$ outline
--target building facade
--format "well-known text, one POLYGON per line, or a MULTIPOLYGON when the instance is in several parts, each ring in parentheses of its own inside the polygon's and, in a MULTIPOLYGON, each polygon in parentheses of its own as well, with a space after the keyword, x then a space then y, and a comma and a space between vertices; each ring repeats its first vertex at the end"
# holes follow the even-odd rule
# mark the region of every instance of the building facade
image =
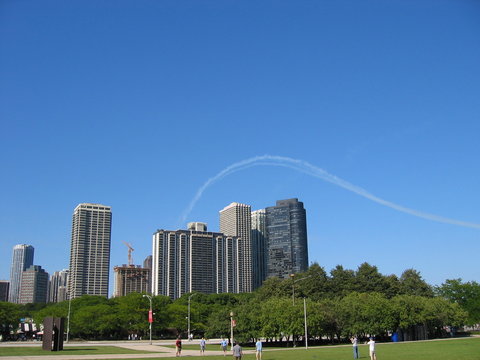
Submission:
POLYGON ((237 254, 238 250, 238 237, 228 237, 221 233, 190 230, 179 230, 175 231, 159 230, 153 235, 152 290, 153 295, 165 295, 175 299, 193 291, 201 292, 206 294, 228 292, 239 293, 239 267, 237 254))
POLYGON ((49 281, 48 292, 48 302, 54 302, 54 303, 63 301, 68 300, 68 293, 67 291, 69 275, 69 269, 64 269, 60 271, 55 271, 51 276, 49 281))
POLYGON ((252 277, 252 254, 251 231, 251 206, 234 202, 229 205, 220 211, 220 232, 227 236, 238 237, 237 249, 239 278, 239 285, 238 283, 239 292, 251 292, 253 288, 252 277))
POLYGON ((20 294, 19 301, 20 304, 37 303, 47 303, 47 295, 49 275, 41 266, 36 265, 32 265, 22 273, 22 278, 20 294))
POLYGON ((14 245, 13 250, 10 275, 9 302, 15 303, 19 303, 20 297, 20 293, 22 277, 23 272, 33 264, 34 256, 34 250, 33 246, 24 244, 14 245))
POLYGON ((150 269, 141 267, 142 266, 128 265, 124 264, 123 266, 114 266, 114 295, 115 297, 128 295, 133 292, 142 293, 150 293, 150 269))
POLYGON ((0 281, 0 301, 5 302, 9 301, 8 300, 9 290, 9 285, 10 285, 9 281, 1 280, 0 281))
POLYGON ((79 297, 86 294, 91 295, 96 295, 108 297, 111 238, 111 224, 112 218, 111 207, 99 204, 82 203, 75 208, 73 216, 70 259, 69 278, 68 288, 71 298, 79 297))
POLYGON ((308 267, 308 252, 307 237, 306 214, 303 203, 294 198, 294 199, 281 200, 276 202, 276 206, 265 208, 266 218, 267 252, 267 277, 273 277, 288 278, 290 274, 307 271, 308 267))
POLYGON ((267 259, 266 236, 266 222, 265 208, 251 212, 251 230, 252 258, 252 279, 253 289, 260 287, 267 276, 267 259))

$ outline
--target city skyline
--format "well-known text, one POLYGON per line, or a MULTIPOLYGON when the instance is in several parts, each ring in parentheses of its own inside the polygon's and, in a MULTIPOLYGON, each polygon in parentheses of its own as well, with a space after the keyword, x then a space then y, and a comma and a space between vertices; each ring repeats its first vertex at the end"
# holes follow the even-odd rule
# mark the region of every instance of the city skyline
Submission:
POLYGON ((417 269, 430 284, 439 285, 447 279, 480 280, 480 270, 473 265, 480 250, 479 229, 433 221, 372 201, 373 197, 403 208, 471 224, 480 224, 479 159, 480 105, 477 98, 480 88, 479 3, 424 0, 414 2, 369 0, 365 1, 341 0, 333 2, 289 1, 262 2, 150 1, 139 3, 123 0, 113 2, 54 1, 43 3, 28 0, 1 2, 0 49, 9 56, 0 57, 0 107, 2 175, 0 179, 0 250, 8 260, 0 262, 0 280, 9 280, 12 249, 16 244, 31 244, 35 249, 35 263, 51 274, 69 267, 72 208, 81 203, 97 203, 110 205, 115 216, 112 222, 109 295, 113 294, 113 266, 128 263, 124 241, 133 245, 135 264, 151 254, 151 235, 158 229, 184 229, 190 221, 207 223, 211 232, 219 232, 218 211, 231 202, 249 204, 253 211, 273 205, 279 199, 299 198, 307 209, 309 263, 316 262, 329 271, 339 264, 354 270, 364 261, 376 266, 382 273, 399 275, 407 268, 417 269), (312 172, 271 162, 267 155, 310 164, 312 172), (333 183, 319 177, 318 168, 333 176, 333 183))

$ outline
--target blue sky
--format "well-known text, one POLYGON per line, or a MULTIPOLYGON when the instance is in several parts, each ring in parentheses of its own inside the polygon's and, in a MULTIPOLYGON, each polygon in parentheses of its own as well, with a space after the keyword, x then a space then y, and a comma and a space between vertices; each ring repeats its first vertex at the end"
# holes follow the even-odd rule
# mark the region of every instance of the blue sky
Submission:
MULTIPOLYGON (((35 262, 51 273, 69 266, 71 216, 77 203, 94 202, 112 206, 113 218, 111 267, 128 262, 124 240, 134 246, 133 260, 140 264, 151 251, 151 235, 158 229, 185 228, 180 218, 203 183, 233 163, 266 154, 304 160, 381 198, 412 209, 473 223, 480 223, 479 165, 480 103, 480 3, 476 1, 341 1, 2 1, 0 5, 0 154, 1 158, 0 251, 5 255, 0 263, 0 279, 8 279, 12 246, 23 242, 35 246, 35 262)), ((233 201, 250 204, 254 210, 274 205, 276 200, 296 197, 303 201, 307 210, 309 258, 329 271, 338 264, 355 270, 364 260, 378 266, 381 273, 400 275, 404 269, 415 267, 429 283, 438 284, 449 278, 479 281, 480 230, 426 220, 391 209, 327 182, 292 169, 270 166, 254 166, 227 176, 206 189, 186 220, 208 222, 210 230, 218 231, 218 211, 233 201)))

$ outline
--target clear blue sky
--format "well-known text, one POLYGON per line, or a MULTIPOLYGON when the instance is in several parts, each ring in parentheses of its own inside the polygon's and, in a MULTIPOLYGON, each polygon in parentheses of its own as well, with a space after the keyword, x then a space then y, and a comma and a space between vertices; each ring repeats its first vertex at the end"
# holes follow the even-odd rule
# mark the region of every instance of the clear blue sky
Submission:
MULTIPOLYGON (((156 230, 186 227, 179 219, 201 185, 231 164, 258 155, 270 154, 304 160, 389 201, 413 209, 473 223, 480 223, 480 167, 480 2, 471 0, 361 1, 198 1, 53 1, 0 1, 0 194, 0 279, 8 279, 13 245, 23 243, 35 246, 35 262, 51 273, 69 266, 71 216, 77 203, 94 202, 112 206, 113 217, 111 266, 127 263, 127 248, 121 241, 132 243, 136 264, 151 253, 151 236, 156 230)), ((338 264, 355 270, 364 260, 378 267, 381 273, 400 275, 404 269, 415 267, 429 283, 438 284, 451 277, 479 281, 480 230, 426 220, 388 208, 332 184, 286 167, 256 166, 229 175, 207 189, 186 220, 208 222, 210 230, 218 231, 218 211, 233 201, 252 205, 253 210, 274 205, 276 200, 297 197, 307 208, 309 258, 330 270, 338 264)))

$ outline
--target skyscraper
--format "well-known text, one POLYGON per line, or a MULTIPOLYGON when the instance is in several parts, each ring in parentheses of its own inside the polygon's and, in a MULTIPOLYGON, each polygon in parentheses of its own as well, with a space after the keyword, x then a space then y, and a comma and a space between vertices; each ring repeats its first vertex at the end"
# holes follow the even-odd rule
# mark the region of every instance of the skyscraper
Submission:
POLYGON ((238 256, 239 292, 252 292, 252 255, 251 232, 251 206, 234 202, 229 205, 220 211, 220 232, 228 236, 239 237, 237 246, 238 248, 238 256))
POLYGON ((253 289, 260 287, 266 278, 267 270, 266 272, 267 260, 266 235, 266 230, 265 221, 266 217, 265 212, 265 208, 251 212, 251 225, 252 229, 251 233, 252 251, 252 267, 253 271, 252 275, 253 289))
POLYGON ((70 261, 69 290, 71 298, 75 298, 85 294, 92 295, 98 295, 108 297, 111 236, 111 224, 112 218, 111 207, 99 204, 85 203, 79 205, 75 208, 73 216, 70 261))
POLYGON ((69 270, 65 269, 60 271, 55 271, 51 276, 49 281, 48 294, 48 302, 59 302, 63 301, 68 300, 67 288, 69 275, 69 270))
POLYGON ((150 269, 141 267, 142 266, 128 265, 124 264, 123 266, 114 266, 114 278, 115 282, 114 287, 114 297, 125 296, 133 292, 143 293, 144 292, 149 293, 150 285, 149 287, 150 279, 150 269))
POLYGON ((37 303, 47 303, 47 294, 48 282, 49 274, 40 266, 36 265, 32 265, 22 273, 22 282, 20 291, 19 302, 20 304, 37 303))
POLYGON ((267 264, 267 277, 276 276, 282 278, 287 278, 291 273, 305 272, 308 268, 308 252, 307 239, 306 212, 302 203, 295 198, 293 199, 281 200, 276 202, 276 206, 266 208, 266 225, 268 257, 267 264))
POLYGON ((15 303, 19 302, 22 274, 25 270, 33 264, 34 254, 34 250, 33 246, 24 244, 14 245, 13 250, 10 277, 9 302, 15 303))
POLYGON ((166 230, 158 230, 153 236, 152 289, 153 295, 165 295, 175 299, 186 293, 196 291, 208 294, 215 293, 229 292, 236 293, 240 292, 238 286, 239 282, 237 256, 237 237, 228 237, 221 233, 208 232, 189 229, 172 231, 166 230))
POLYGON ((5 302, 9 301, 8 300, 9 288, 9 281, 1 280, 0 281, 0 301, 5 302))

